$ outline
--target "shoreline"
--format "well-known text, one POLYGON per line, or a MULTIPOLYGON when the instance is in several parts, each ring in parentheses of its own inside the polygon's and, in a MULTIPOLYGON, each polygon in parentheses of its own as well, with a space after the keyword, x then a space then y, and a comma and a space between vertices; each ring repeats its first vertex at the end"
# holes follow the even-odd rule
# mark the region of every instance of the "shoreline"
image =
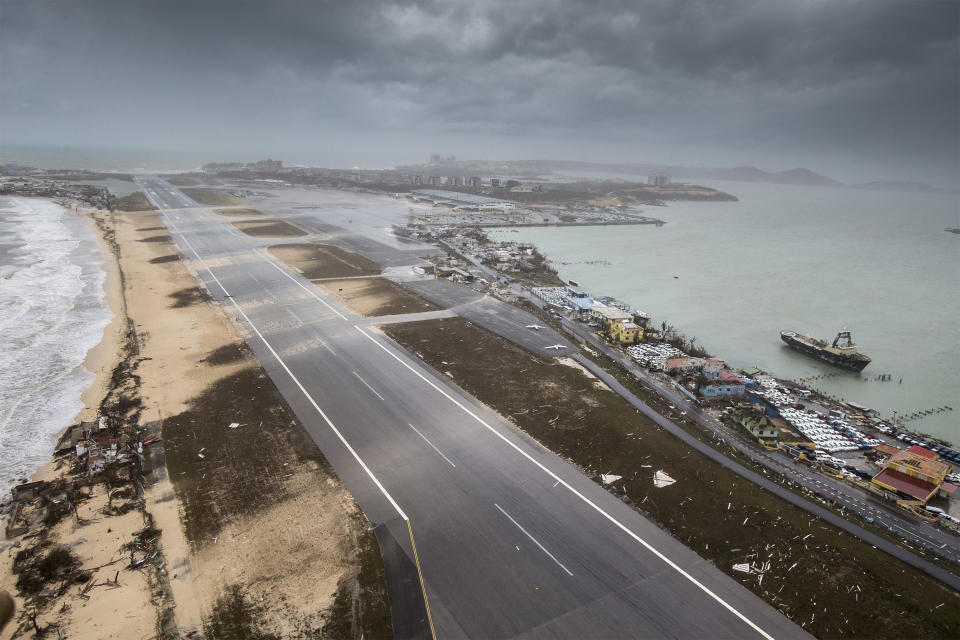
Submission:
MULTIPOLYGON (((76 413, 68 424, 63 425, 50 435, 54 448, 63 438, 66 432, 74 425, 84 421, 92 421, 97 418, 101 405, 109 392, 111 379, 114 369, 122 360, 121 341, 125 326, 128 322, 118 259, 104 237, 104 233, 95 220, 93 211, 82 208, 78 211, 58 202, 70 215, 81 218, 94 234, 101 253, 101 267, 106 276, 103 285, 106 305, 112 315, 110 322, 105 326, 99 342, 88 350, 81 365, 95 376, 88 387, 81 392, 80 399, 84 406, 76 413)), ((49 480, 56 471, 54 453, 51 451, 51 459, 28 475, 31 482, 49 480)))
MULTIPOLYGON (((821 383, 811 383, 811 380, 828 380, 836 378, 843 380, 848 373, 838 369, 820 370, 807 376, 789 374, 766 362, 759 362, 746 351, 728 349, 718 357, 730 358, 739 367, 755 366, 776 378, 807 389, 820 396, 826 401, 849 406, 848 401, 865 406, 883 423, 896 426, 898 431, 916 439, 931 441, 932 445, 945 445, 956 451, 960 451, 960 436, 948 433, 939 424, 925 426, 919 423, 910 424, 906 411, 894 411, 891 417, 888 407, 877 408, 879 400, 851 395, 856 391, 821 383)), ((586 279, 599 277, 596 272, 589 274, 569 272, 568 265, 593 264, 589 261, 576 260, 568 251, 547 253, 539 239, 528 238, 523 240, 536 248, 557 271, 558 276, 565 284, 574 278, 578 288, 592 291, 597 296, 620 296, 607 285, 601 284, 588 285, 586 279)), ((505 234, 519 230, 513 225, 481 230, 485 233, 499 234, 490 236, 494 242, 518 242, 505 234)), ((941 405, 957 406, 947 398, 941 397, 934 403, 921 406, 915 413, 923 414, 925 409, 936 409, 941 405)), ((695 334, 695 339, 709 341, 709 334, 703 334, 695 329, 691 331, 679 326, 673 328, 682 334, 690 335, 695 334)), ((869 370, 865 373, 849 374, 854 379, 873 379, 874 373, 888 373, 884 370, 874 372, 869 370)), ((670 309, 662 310, 657 315, 670 317, 670 309)), ((668 280, 670 271, 665 271, 664 276, 668 280)), ((819 362, 814 359, 814 366, 819 366, 819 362)), ((629 301, 628 297, 623 295, 622 300, 629 301)), ((542 227, 558 225, 537 225, 542 227)), ((482 225, 469 225, 477 228, 482 225)), ((896 375, 893 380, 896 386, 896 375)), ((910 408, 916 408, 916 403, 910 408)), ((590 225, 599 227, 603 225, 590 225)))
POLYGON ((100 228, 90 212, 81 211, 76 215, 82 215, 95 234, 102 253, 102 267, 107 275, 103 285, 106 296, 107 305, 113 315, 109 323, 104 329, 99 343, 87 351, 82 365, 95 376, 93 383, 80 395, 85 406, 73 419, 73 423, 94 419, 103 400, 107 395, 113 370, 122 359, 121 342, 125 327, 129 322, 118 258, 104 236, 104 231, 100 228))
MULTIPOLYGON (((67 215, 80 219, 93 234, 100 251, 100 267, 106 275, 103 284, 106 306, 112 317, 104 328, 99 341, 87 351, 80 365, 95 377, 80 394, 79 400, 84 405, 67 423, 61 425, 47 436, 51 445, 50 459, 31 471, 26 477, 30 482, 45 481, 54 476, 57 470, 54 455, 57 446, 71 427, 83 421, 91 421, 96 419, 101 405, 108 393, 113 370, 121 360, 121 339, 127 319, 118 259, 104 237, 104 231, 98 227, 93 211, 81 205, 79 209, 58 199, 44 198, 64 209, 67 215)), ((7 500, 7 496, 0 496, 0 504, 7 500)), ((0 524, 5 523, 5 513, 0 518, 0 524)))
POLYGON ((181 633, 209 633, 240 620, 252 636, 253 629, 277 630, 286 638, 298 624, 311 629, 348 627, 358 611, 371 612, 364 626, 391 625, 379 550, 371 526, 273 386, 261 382, 267 376, 222 308, 203 299, 188 263, 182 262, 170 241, 157 241, 157 211, 117 212, 72 209, 70 214, 87 216, 96 231, 106 277, 103 284, 113 316, 97 345, 88 350, 82 363, 95 377, 83 394, 84 407, 74 420, 93 420, 101 412, 108 417, 107 430, 82 436, 88 452, 54 455, 29 477, 45 483, 36 489, 40 497, 13 500, 11 539, 0 542, 0 588, 14 595, 19 618, 0 634, 1 640, 30 633, 32 612, 38 613, 40 630, 81 638, 181 637, 181 633), (74 563, 70 579, 87 586, 65 590, 25 591, 19 581, 45 553, 61 552, 74 563), (242 416, 225 415, 244 402, 243 415, 269 427, 264 434, 253 428, 228 431, 226 425, 242 416), (115 446, 116 463, 104 466, 93 439, 104 452, 115 446), (264 466, 288 471, 282 477, 264 473, 264 466), (195 445, 198 436, 210 439, 198 452, 195 445), (252 472, 263 481, 243 482, 256 464, 252 472), (196 420, 211 427, 198 434, 196 420), (184 304, 179 294, 196 291, 184 304))

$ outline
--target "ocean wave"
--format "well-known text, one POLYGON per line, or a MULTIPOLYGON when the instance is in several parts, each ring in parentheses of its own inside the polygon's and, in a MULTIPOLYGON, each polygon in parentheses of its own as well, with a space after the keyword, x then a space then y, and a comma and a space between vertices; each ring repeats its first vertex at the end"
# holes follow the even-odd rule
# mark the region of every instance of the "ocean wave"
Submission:
POLYGON ((0 232, 3 244, 0 253, 0 272, 4 275, 0 291, 0 490, 4 491, 47 461, 53 449, 53 436, 67 425, 83 407, 81 396, 95 376, 82 365, 87 352, 99 343, 111 316, 103 286, 106 278, 100 246, 89 223, 47 200, 18 198, 6 200, 13 205, 0 211, 0 232))

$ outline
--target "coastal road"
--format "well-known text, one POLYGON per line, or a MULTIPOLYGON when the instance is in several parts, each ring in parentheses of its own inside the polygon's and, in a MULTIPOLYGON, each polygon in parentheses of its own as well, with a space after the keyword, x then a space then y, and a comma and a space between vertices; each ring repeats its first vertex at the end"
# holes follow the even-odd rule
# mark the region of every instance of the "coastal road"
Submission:
POLYGON ((367 320, 360 318, 269 255, 260 240, 247 236, 161 179, 141 178, 147 198, 159 209, 177 247, 210 294, 234 320, 269 375, 377 529, 386 562, 392 604, 422 586, 429 604, 429 620, 422 626, 395 618, 399 637, 547 638, 694 637, 761 638, 807 637, 803 630, 630 508, 370 327, 367 320), (410 580, 412 568, 420 582, 410 580))
MULTIPOLYGON (((621 351, 613 349, 587 327, 568 318, 560 318, 561 326, 623 366, 629 373, 649 386, 701 426, 715 433, 720 442, 735 448, 763 466, 796 482, 811 492, 836 497, 836 505, 863 518, 872 518, 876 526, 884 528, 894 535, 956 564, 960 564, 960 538, 948 531, 919 522, 897 513, 872 494, 823 474, 815 473, 806 466, 780 455, 772 455, 758 448, 755 443, 708 414, 677 391, 669 387, 661 378, 642 369, 621 351)), ((960 589, 960 579, 922 558, 854 523, 840 518, 811 501, 798 498, 789 500, 796 505, 820 517, 825 513, 830 513, 832 522, 850 533, 925 572, 955 589, 960 589)), ((760 480, 765 487, 768 481, 721 454, 717 454, 717 460, 752 481, 760 480)), ((679 427, 671 423, 670 431, 684 439, 687 434, 679 427)), ((521 289, 519 293, 535 304, 540 300, 521 289)), ((658 421, 670 422, 648 407, 651 417, 655 415, 658 421)))
MULTIPOLYGON (((740 475, 776 493, 794 505, 828 521, 955 589, 960 590, 960 578, 910 551, 915 546, 960 565, 960 538, 948 531, 909 518, 896 511, 872 494, 826 475, 815 473, 803 464, 758 448, 755 442, 728 427, 666 383, 661 376, 647 372, 621 351, 613 348, 585 325, 566 317, 554 318, 565 331, 611 358, 637 379, 645 383, 702 427, 713 432, 720 443, 733 447, 763 466, 799 484, 811 493, 835 497, 835 505, 864 519, 870 518, 875 525, 904 540, 908 548, 898 545, 855 523, 841 517, 812 501, 804 499, 780 487, 693 437, 671 421, 635 397, 619 384, 610 384, 618 393, 676 436, 740 475)), ((474 255, 463 256, 492 280, 502 276, 483 264, 474 255)), ((512 285, 513 292, 538 307, 543 302, 519 285, 512 285)), ((611 377, 585 358, 574 355, 579 361, 605 380, 611 377)))

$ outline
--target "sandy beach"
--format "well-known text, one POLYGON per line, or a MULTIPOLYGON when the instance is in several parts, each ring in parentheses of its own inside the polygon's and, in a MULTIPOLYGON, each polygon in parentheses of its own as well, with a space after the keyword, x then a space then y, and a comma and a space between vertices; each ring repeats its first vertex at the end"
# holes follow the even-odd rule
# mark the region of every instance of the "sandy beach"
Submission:
MULTIPOLYGON (((269 631, 284 637, 304 631, 355 626, 362 613, 387 607, 381 571, 378 586, 357 583, 363 567, 379 563, 379 552, 366 519, 287 408, 223 310, 209 303, 166 236, 158 214, 151 212, 93 214, 108 260, 108 296, 114 316, 100 344, 86 355, 85 366, 96 374, 77 420, 92 420, 117 383, 116 371, 127 370, 140 405, 137 428, 162 439, 166 450, 146 479, 142 505, 119 515, 107 515, 114 494, 98 483, 81 490, 76 514, 51 527, 40 527, 0 552, 0 587, 17 596, 18 612, 37 611, 37 623, 70 638, 120 638, 177 637, 194 631, 196 637, 234 637, 269 631), (17 594, 13 558, 39 539, 70 548, 91 578, 81 587, 72 587, 42 606, 17 594), (159 530, 158 555, 144 568, 130 569, 125 548, 140 530, 159 530), (228 430, 229 407, 246 401, 262 412, 261 432, 251 427, 228 430), (210 443, 224 443, 224 448, 194 446, 197 420, 210 430, 210 443), (346 598, 346 622, 331 613, 331 605, 346 598), (251 486, 247 493, 234 491, 236 484, 251 486), (274 467, 287 472, 272 481, 274 467), (264 481, 243 482, 264 473, 264 481)), ((69 465, 55 459, 36 474, 34 480, 53 480, 66 474, 69 465)), ((0 634, 2 640, 33 628, 29 617, 21 617, 0 634)), ((389 627, 389 614, 380 614, 382 632, 366 634, 380 637, 389 627)))

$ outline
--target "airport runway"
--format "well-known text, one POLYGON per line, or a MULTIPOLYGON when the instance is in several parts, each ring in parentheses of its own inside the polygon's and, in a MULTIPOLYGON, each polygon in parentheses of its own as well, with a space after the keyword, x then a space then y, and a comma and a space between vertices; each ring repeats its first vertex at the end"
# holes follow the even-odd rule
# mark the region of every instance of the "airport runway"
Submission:
POLYGON ((442 638, 806 638, 802 629, 560 459, 549 452, 377 332, 369 324, 265 253, 263 239, 250 238, 161 179, 143 178, 144 193, 159 208, 179 250, 214 299, 230 314, 286 400, 310 433, 376 528, 384 551, 398 637, 436 636, 442 638), (414 609, 421 580, 429 606, 429 620, 421 621, 414 609))

